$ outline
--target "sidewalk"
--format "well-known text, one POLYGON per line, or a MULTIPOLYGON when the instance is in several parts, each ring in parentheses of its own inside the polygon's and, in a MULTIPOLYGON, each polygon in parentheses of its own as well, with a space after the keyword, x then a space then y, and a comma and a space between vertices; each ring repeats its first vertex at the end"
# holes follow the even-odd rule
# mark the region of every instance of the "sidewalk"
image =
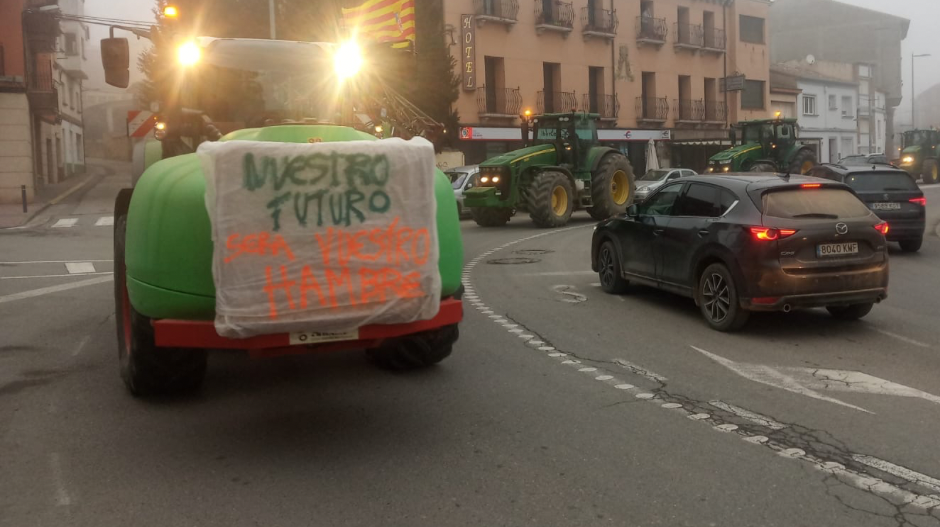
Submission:
POLYGON ((25 224, 45 209, 86 188, 102 177, 111 173, 118 167, 129 167, 130 163, 109 160, 88 158, 86 162, 86 172, 72 177, 62 182, 52 185, 47 185, 37 193, 33 202, 28 204, 28 211, 24 214, 21 203, 9 204, 0 204, 0 229, 18 227, 25 224))

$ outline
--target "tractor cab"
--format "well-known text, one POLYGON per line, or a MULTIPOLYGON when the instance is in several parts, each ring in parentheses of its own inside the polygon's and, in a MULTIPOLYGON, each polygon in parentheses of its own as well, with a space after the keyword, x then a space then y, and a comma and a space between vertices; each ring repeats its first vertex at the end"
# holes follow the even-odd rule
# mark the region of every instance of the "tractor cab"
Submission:
POLYGON ((778 150, 782 152, 787 150, 795 144, 796 132, 796 125, 795 120, 771 120, 767 121, 757 121, 745 122, 739 125, 743 144, 760 144, 763 157, 773 158, 778 150))
POLYGON ((912 130, 902 133, 902 147, 900 168, 904 169, 914 177, 921 175, 925 183, 932 184, 940 182, 940 160, 938 156, 940 152, 940 131, 934 130, 912 130))
POLYGON ((567 167, 575 171, 579 171, 579 167, 583 167, 587 154, 591 147, 597 145, 597 115, 584 113, 569 113, 565 114, 547 114, 536 116, 531 119, 533 145, 553 145, 558 153, 559 165, 567 167))

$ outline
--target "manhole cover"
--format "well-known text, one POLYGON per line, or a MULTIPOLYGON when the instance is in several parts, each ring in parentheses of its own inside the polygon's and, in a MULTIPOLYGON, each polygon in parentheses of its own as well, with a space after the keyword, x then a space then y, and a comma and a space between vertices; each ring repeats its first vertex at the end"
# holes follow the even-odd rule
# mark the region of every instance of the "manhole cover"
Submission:
POLYGON ((514 257, 509 258, 505 258, 488 260, 487 264, 509 265, 524 264, 538 263, 541 260, 533 258, 514 257))
POLYGON ((542 249, 523 249, 514 251, 512 251, 516 254, 526 255, 531 256, 538 255, 542 255, 554 252, 554 251, 542 249))

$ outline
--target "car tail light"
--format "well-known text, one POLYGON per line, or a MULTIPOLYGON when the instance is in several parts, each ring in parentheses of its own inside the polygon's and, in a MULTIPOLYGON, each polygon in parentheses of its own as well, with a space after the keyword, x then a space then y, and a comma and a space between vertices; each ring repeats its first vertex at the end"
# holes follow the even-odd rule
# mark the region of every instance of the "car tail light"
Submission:
POLYGON ((790 229, 779 229, 763 227, 750 227, 750 231, 754 239, 761 241, 771 241, 789 237, 795 234, 798 230, 790 229))
POLYGON ((813 189, 820 188, 822 185, 819 183, 807 183, 801 185, 801 188, 808 189, 813 189))
POLYGON ((918 204, 918 205, 926 207, 927 202, 926 197, 920 197, 918 198, 913 198, 908 201, 911 203, 918 204))
POLYGON ((886 235, 889 231, 889 227, 888 223, 885 222, 874 225, 876 226, 873 227, 884 235, 886 235))

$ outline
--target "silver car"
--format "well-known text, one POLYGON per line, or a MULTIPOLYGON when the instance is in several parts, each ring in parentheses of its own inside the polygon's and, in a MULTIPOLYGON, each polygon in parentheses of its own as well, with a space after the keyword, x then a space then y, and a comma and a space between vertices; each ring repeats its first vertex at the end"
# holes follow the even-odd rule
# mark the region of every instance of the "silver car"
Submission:
POLYGON ((450 169, 445 172, 451 180, 456 200, 459 217, 464 218, 470 216, 470 211, 464 207, 464 191, 478 184, 479 172, 478 165, 469 165, 471 166, 458 167, 450 169))
POLYGON ((636 181, 636 201, 643 201, 654 191, 667 182, 683 177, 698 175, 695 171, 689 169, 673 168, 667 168, 665 169, 651 169, 641 178, 636 181))

